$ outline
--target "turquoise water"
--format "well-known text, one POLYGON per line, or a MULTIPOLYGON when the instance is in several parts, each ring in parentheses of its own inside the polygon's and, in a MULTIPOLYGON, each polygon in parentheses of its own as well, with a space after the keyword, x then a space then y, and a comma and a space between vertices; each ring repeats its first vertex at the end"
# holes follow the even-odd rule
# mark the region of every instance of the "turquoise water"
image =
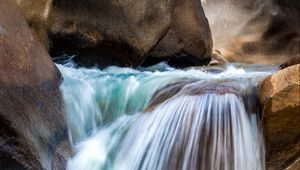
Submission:
POLYGON ((69 160, 68 169, 106 170, 165 169, 264 169, 264 152, 260 129, 257 123, 257 105, 255 99, 258 82, 276 70, 275 66, 231 64, 225 67, 216 69, 206 68, 190 68, 183 70, 178 70, 170 67, 163 63, 151 67, 138 69, 111 67, 101 70, 94 68, 78 68, 70 62, 58 66, 64 78, 61 88, 65 103, 70 138, 75 154, 73 158, 69 160), (190 81, 175 95, 150 110, 146 109, 153 98, 163 87, 185 81, 190 81), (226 90, 228 84, 234 86, 234 93, 226 90))

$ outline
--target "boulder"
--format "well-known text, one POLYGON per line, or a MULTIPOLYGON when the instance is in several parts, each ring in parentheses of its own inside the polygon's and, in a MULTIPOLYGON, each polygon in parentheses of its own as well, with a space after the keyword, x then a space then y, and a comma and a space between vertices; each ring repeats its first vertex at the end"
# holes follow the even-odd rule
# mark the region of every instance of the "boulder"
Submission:
POLYGON ((211 60, 209 64, 209 66, 221 66, 226 64, 230 64, 229 63, 226 59, 221 53, 219 50, 214 50, 212 54, 212 56, 211 60))
POLYGON ((172 66, 176 66, 183 67, 191 66, 206 65, 210 62, 212 50, 212 45, 213 45, 211 33, 208 22, 201 5, 201 1, 197 0, 175 0, 173 10, 170 27, 168 31, 153 49, 147 55, 149 59, 147 60, 167 60, 168 64, 172 66))
POLYGON ((263 107, 262 112, 262 125, 264 133, 266 146, 266 161, 267 169, 284 169, 298 157, 300 153, 300 92, 300 64, 298 64, 279 71, 262 81, 260 85, 260 102, 263 107))
POLYGON ((284 69, 284 68, 298 64, 300 64, 300 54, 298 54, 298 55, 289 59, 283 63, 279 66, 281 68, 279 69, 284 69))
POLYGON ((210 23, 210 27, 212 31, 214 44, 214 48, 219 49, 228 61, 233 62, 242 62, 258 64, 280 64, 293 57, 299 53, 300 41, 300 19, 299 15, 300 8, 300 4, 298 0, 221 0, 203 0, 202 4, 207 17, 210 23))
POLYGON ((213 93, 221 95, 228 93, 230 93, 234 94, 237 96, 243 95, 240 93, 241 89, 240 85, 233 81, 215 80, 205 81, 187 80, 189 79, 168 85, 164 87, 158 91, 153 95, 149 105, 145 110, 145 112, 148 112, 153 110, 158 106, 166 101, 179 96, 183 96, 190 95, 190 96, 201 95, 207 93, 213 93))
POLYGON ((101 65, 107 65, 136 66, 142 63, 149 52, 152 51, 150 56, 155 57, 170 57, 163 59, 179 58, 184 57, 185 59, 180 61, 190 60, 197 63, 197 65, 208 64, 210 57, 212 45, 212 39, 208 23, 199 0, 140 0, 142 1, 128 0, 117 1, 93 0, 17 0, 18 4, 22 8, 28 22, 36 36, 49 47, 51 55, 55 56, 67 53, 77 54, 77 61, 81 62, 94 63, 101 65))
POLYGON ((0 3, 0 161, 0 169, 63 169, 65 165, 69 144, 65 145, 65 151, 57 150, 62 142, 67 141, 67 129, 64 117, 63 103, 59 89, 61 80, 61 76, 58 70, 53 63, 45 48, 40 42, 35 40, 25 19, 15 1, 9 0, 1 0, 0 3))

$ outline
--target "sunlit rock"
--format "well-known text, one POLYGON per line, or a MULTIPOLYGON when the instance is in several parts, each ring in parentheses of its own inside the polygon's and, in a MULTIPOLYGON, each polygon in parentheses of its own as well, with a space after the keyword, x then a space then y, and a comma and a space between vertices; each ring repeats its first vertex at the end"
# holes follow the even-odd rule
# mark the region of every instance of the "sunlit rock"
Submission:
POLYGON ((262 122, 264 131, 267 155, 266 161, 268 169, 282 169, 287 167, 292 161, 296 159, 300 152, 299 148, 300 144, 300 122, 300 65, 298 64, 279 71, 273 75, 267 78, 261 83, 260 88, 260 101, 263 107, 262 114, 262 122))

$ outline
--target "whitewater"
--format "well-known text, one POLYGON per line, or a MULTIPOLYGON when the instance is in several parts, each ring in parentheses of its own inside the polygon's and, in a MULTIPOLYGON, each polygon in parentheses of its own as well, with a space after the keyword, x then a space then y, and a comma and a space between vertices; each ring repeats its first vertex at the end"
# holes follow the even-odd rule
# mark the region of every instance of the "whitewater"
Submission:
POLYGON ((164 63, 160 63, 154 66, 145 68, 141 67, 135 69, 112 66, 104 69, 78 67, 72 61, 57 65, 63 76, 63 81, 61 88, 64 100, 69 131, 69 139, 73 147, 74 155, 68 162, 67 169, 72 170, 182 170, 213 170, 217 169, 224 170, 260 170, 265 169, 264 162, 264 151, 263 136, 259 123, 259 105, 257 99, 258 85, 261 80, 274 72, 277 68, 267 65, 248 65, 235 63, 220 67, 193 67, 182 70, 173 68, 164 63))

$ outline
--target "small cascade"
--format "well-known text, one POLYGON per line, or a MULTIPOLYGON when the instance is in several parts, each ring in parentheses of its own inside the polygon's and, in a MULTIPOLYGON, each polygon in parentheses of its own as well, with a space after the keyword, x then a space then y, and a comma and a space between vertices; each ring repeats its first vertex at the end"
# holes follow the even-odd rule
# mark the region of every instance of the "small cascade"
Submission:
MULTIPOLYGON (((120 148, 120 151, 113 169, 129 169, 138 170, 155 169, 159 170, 170 169, 198 169, 213 170, 217 169, 232 170, 247 169, 251 170, 256 169, 264 169, 263 158, 264 149, 259 130, 257 127, 257 115, 252 113, 248 114, 241 96, 235 93, 225 91, 228 89, 218 89, 226 93, 214 92, 204 92, 201 94, 189 94, 181 91, 170 99, 165 101, 152 111, 148 113, 144 113, 134 122, 126 136, 120 148)), ((198 82, 193 85, 199 87, 198 82)), ((188 85, 190 89, 192 85, 188 85)))
POLYGON ((71 140, 75 154, 69 161, 67 169, 74 170, 154 170, 195 170, 199 169, 212 170, 218 169, 223 170, 259 170, 264 169, 264 149, 262 135, 258 122, 257 86, 259 81, 273 72, 275 68, 268 66, 231 64, 216 72, 206 68, 191 68, 184 70, 179 70, 160 64, 158 69, 154 67, 137 69, 110 67, 103 70, 96 69, 76 68, 71 63, 58 66, 63 75, 64 79, 61 89, 64 97, 66 108, 71 140))

